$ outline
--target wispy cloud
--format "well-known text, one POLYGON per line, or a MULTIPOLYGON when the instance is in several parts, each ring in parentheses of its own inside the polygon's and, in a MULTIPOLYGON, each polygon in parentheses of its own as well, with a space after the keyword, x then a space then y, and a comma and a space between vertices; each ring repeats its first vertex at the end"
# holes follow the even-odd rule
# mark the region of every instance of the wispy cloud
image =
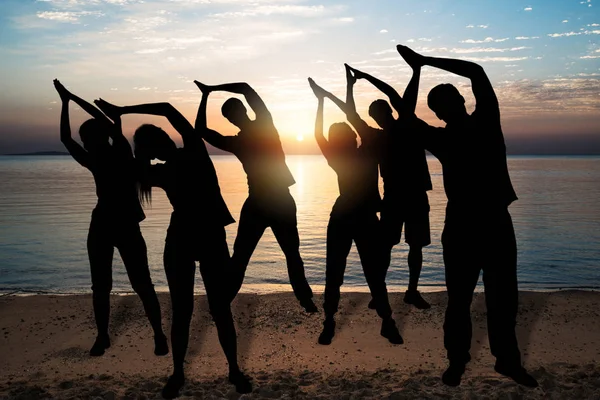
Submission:
POLYGON ((567 37, 571 36, 588 35, 596 35, 600 34, 600 30, 585 30, 577 32, 573 31, 562 33, 555 33, 547 34, 547 36, 555 38, 558 37, 567 37))
POLYGON ((476 62, 509 62, 520 61, 525 60, 530 58, 528 57, 466 57, 466 59, 476 62))
POLYGON ((517 51, 523 50, 531 48, 522 46, 521 47, 505 48, 482 48, 478 47, 470 48, 454 48, 447 51, 458 54, 478 53, 493 52, 501 52, 499 53, 517 51))
POLYGON ((524 11, 531 11, 534 9, 531 7, 528 7, 524 8, 524 11))
POLYGON ((525 36, 518 36, 514 38, 517 40, 529 40, 538 39, 541 37, 537 36, 533 36, 529 37, 525 36))
POLYGON ((495 39, 491 37, 487 37, 487 38, 481 40, 469 39, 459 41, 462 43, 477 44, 485 43, 498 42, 503 42, 507 40, 509 40, 509 38, 505 38, 495 39))
POLYGON ((247 9, 239 11, 233 11, 211 14, 211 17, 217 18, 246 17, 251 17, 261 15, 265 16, 274 15, 288 15, 304 17, 313 17, 322 15, 328 11, 333 11, 328 9, 322 5, 311 6, 297 5, 291 5, 262 5, 251 7, 247 9))
POLYGON ((88 16, 101 17, 105 15, 102 12, 98 11, 80 11, 76 12, 72 11, 45 11, 43 12, 39 12, 35 15, 39 18, 59 22, 78 23, 82 17, 88 16))

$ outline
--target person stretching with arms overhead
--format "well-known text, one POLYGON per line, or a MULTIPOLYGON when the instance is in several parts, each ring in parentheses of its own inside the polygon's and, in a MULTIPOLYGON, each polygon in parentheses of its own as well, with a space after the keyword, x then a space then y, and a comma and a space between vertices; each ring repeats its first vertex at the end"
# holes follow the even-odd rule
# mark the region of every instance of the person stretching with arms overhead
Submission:
POLYGON ((482 270, 487 311, 488 331, 491 352, 496 357, 495 370, 522 385, 536 387, 537 381, 523 368, 515 331, 518 304, 517 253, 515 233, 508 207, 517 197, 512 185, 508 170, 505 144, 501 126, 499 103, 491 83, 483 68, 475 63, 461 60, 421 56, 405 46, 398 45, 397 50, 413 69, 423 66, 435 67, 470 79, 476 103, 475 111, 468 115, 464 98, 452 84, 441 84, 433 88, 428 95, 428 107, 447 125, 443 128, 434 128, 415 118, 414 126, 424 145, 442 164, 445 193, 448 199, 442 240, 448 301, 444 325, 444 343, 449 361, 449 366, 442 376, 444 383, 451 386, 459 385, 466 365, 470 360, 472 329, 470 310, 474 290, 482 270))
POLYGON ((217 132, 207 128, 206 113, 206 103, 199 108, 196 123, 198 131, 208 143, 222 150, 233 153, 240 160, 247 175, 249 190, 249 195, 241 210, 237 235, 234 244, 232 262, 235 273, 232 286, 232 299, 238 293, 242 285, 246 269, 253 253, 266 228, 270 226, 274 235, 285 255, 290 282, 296 297, 307 312, 316 312, 317 308, 312 300, 313 294, 305 276, 304 264, 299 252, 299 236, 297 227, 296 204, 288 189, 295 183, 294 179, 285 162, 285 157, 278 134, 269 111, 260 96, 246 83, 234 83, 210 86, 194 81, 206 97, 213 91, 225 91, 242 94, 256 115, 256 119, 251 121, 243 104, 238 98, 229 98, 222 106, 222 115, 241 130, 236 136, 224 136, 217 132))
MULTIPOLYGON (((407 86, 403 98, 388 84, 364 72, 349 67, 358 79, 364 78, 388 96, 390 102, 398 114, 398 119, 394 118, 389 103, 382 99, 375 100, 369 107, 369 114, 383 130, 377 133, 381 138, 380 171, 384 185, 384 193, 381 212, 381 221, 385 246, 384 276, 390 265, 392 248, 399 243, 404 224, 405 240, 409 247, 408 257, 409 277, 408 289, 404 297, 404 302, 420 309, 427 309, 431 306, 422 297, 417 289, 422 267, 423 258, 422 249, 431 243, 429 214, 430 208, 427 193, 432 187, 425 151, 412 132, 408 123, 408 117, 414 114, 417 103, 420 69, 414 69, 411 80, 407 86)), ((373 299, 368 307, 374 308, 373 299)))
POLYGON ((112 289, 112 264, 114 248, 119 250, 132 287, 141 299, 147 316, 154 332, 155 355, 166 355, 168 351, 167 339, 162 330, 160 305, 151 278, 148 264, 146 243, 141 233, 139 223, 146 218, 136 193, 136 184, 137 178, 134 157, 129 143, 122 133, 120 117, 110 121, 100 110, 70 92, 55 78, 54 85, 62 101, 62 107, 60 129, 61 140, 73 158, 93 174, 98 202, 92 213, 87 242, 92 284, 94 313, 97 330, 97 337, 90 351, 90 356, 102 356, 111 345, 108 331, 110 308, 110 293, 112 289), (71 136, 69 112, 69 104, 71 100, 93 117, 82 124, 79 130, 83 148, 71 136))
POLYGON ((382 252, 379 221, 377 215, 381 200, 378 187, 377 133, 356 115, 352 91, 355 79, 347 68, 347 102, 345 103, 320 87, 309 77, 309 83, 318 100, 318 107, 315 128, 315 138, 328 163, 337 174, 340 194, 333 206, 327 230, 326 281, 324 301, 325 320, 323 330, 317 342, 324 345, 330 344, 335 333, 335 314, 338 308, 346 264, 346 260, 354 240, 358 251, 366 280, 375 302, 378 315, 382 318, 381 334, 394 344, 402 344, 403 340, 392 317, 384 276, 381 272, 382 252), (329 141, 323 135, 323 110, 325 97, 329 98, 345 112, 361 138, 361 146, 357 148, 356 133, 345 123, 334 123, 329 130, 329 141))
POLYGON ((157 126, 146 124, 139 127, 134 134, 135 157, 143 167, 140 184, 140 198, 151 201, 151 187, 159 187, 164 190, 173 208, 165 242, 164 257, 164 266, 170 292, 172 308, 172 323, 171 336, 173 359, 173 372, 162 391, 164 398, 176 398, 185 382, 184 363, 189 337, 189 331, 194 305, 194 287, 196 260, 200 262, 200 271, 203 281, 211 314, 216 325, 219 340, 229 365, 229 379, 239 393, 249 393, 252 389, 250 381, 241 373, 237 360, 237 338, 228 293, 229 253, 224 226, 234 222, 221 195, 215 169, 202 139, 188 121, 169 103, 144 104, 134 106, 118 107, 99 99, 97 103, 109 116, 135 113, 165 116, 183 139, 183 147, 179 149, 169 135, 157 126), (161 164, 150 165, 154 158, 165 162, 161 164))

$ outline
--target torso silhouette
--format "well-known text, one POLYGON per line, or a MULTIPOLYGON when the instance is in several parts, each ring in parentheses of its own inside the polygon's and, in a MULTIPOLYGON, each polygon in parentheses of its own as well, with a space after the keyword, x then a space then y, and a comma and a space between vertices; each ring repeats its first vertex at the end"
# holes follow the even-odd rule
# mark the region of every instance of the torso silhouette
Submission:
POLYGON ((249 127, 240 131, 235 138, 232 150, 242 164, 247 176, 250 195, 265 196, 278 193, 296 183, 285 161, 285 157, 280 140, 279 135, 270 118, 259 118, 249 123, 249 127))
POLYGON ((166 193, 169 200, 173 207, 173 216, 172 223, 181 223, 191 227, 201 227, 201 225, 213 225, 224 226, 235 222, 228 209, 222 197, 215 169, 202 139, 198 137, 186 141, 183 148, 178 148, 174 156, 168 161, 163 164, 151 165, 150 180, 151 185, 162 188, 166 193))
MULTIPOLYGON (((329 164, 338 176, 339 195, 332 209, 332 215, 371 215, 379 210, 381 201, 378 186, 378 150, 375 136, 366 140, 362 140, 360 147, 351 152, 337 155, 333 152, 327 159, 329 164)), ((370 135, 375 135, 374 131, 370 135)))
POLYGON ((88 167, 94 176, 98 201, 95 209, 95 213, 101 213, 103 219, 107 219, 116 222, 132 221, 137 222, 144 220, 145 216, 138 197, 136 187, 136 170, 135 161, 129 146, 121 148, 112 144, 108 151, 97 155, 89 152, 88 167))
POLYGON ((407 195, 432 190, 432 185, 425 152, 422 144, 415 135, 407 124, 397 119, 393 130, 380 130, 379 135, 381 139, 381 149, 380 170, 384 186, 384 195, 407 195))
POLYGON ((449 206, 476 209, 487 209, 495 207, 506 207, 517 199, 508 171, 506 155, 506 148, 500 122, 499 110, 492 107, 479 107, 470 115, 466 116, 462 123, 449 124, 444 128, 427 127, 424 136, 426 148, 441 161, 443 169, 443 180, 449 206))

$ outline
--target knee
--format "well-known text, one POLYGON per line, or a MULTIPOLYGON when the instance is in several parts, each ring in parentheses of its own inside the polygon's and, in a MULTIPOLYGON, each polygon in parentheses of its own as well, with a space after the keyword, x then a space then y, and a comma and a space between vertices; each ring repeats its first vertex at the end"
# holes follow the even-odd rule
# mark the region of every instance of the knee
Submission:
POLYGON ((286 253, 285 255, 288 268, 296 269, 294 268, 300 268, 304 266, 303 261, 298 250, 294 250, 296 251, 286 253))
POLYGON ((155 292, 154 285, 150 282, 143 282, 141 283, 137 282, 131 285, 135 293, 141 296, 155 294, 155 292))
POLYGON ((233 316, 230 307, 223 305, 215 306, 210 307, 210 313, 215 324, 220 325, 228 321, 233 321, 233 316))
POLYGON ((94 281, 92 282, 92 286, 91 288, 94 295, 109 295, 112 290, 112 279, 110 280, 94 281))

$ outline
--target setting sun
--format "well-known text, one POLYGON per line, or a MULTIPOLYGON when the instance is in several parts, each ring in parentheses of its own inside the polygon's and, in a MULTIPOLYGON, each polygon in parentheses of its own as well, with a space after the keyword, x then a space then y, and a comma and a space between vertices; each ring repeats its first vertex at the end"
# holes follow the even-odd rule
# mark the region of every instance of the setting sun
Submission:
POLYGON ((297 141, 302 141, 304 140, 304 136, 300 134, 301 135, 297 135, 296 137, 297 141))

